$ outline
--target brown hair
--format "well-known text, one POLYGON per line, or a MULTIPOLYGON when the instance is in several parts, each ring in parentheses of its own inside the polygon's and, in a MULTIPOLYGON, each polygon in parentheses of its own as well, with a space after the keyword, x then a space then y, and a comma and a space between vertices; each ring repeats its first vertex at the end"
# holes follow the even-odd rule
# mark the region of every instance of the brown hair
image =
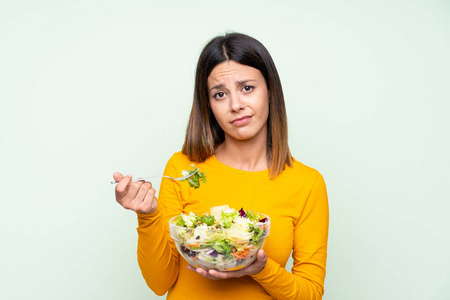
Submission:
POLYGON ((281 83, 274 63, 267 49, 257 40, 249 36, 238 33, 230 33, 223 36, 218 36, 211 40, 204 48, 199 58, 196 71, 194 94, 194 98, 182 152, 195 162, 202 162, 214 154, 216 147, 224 142, 225 136, 223 131, 216 120, 209 105, 209 99, 207 91, 207 80, 212 70, 219 64, 229 60, 258 69, 264 77, 268 89, 270 102, 269 107, 267 145, 267 161, 270 168, 270 175, 272 179, 282 172, 286 164, 292 167, 292 157, 288 146, 287 117, 281 83))

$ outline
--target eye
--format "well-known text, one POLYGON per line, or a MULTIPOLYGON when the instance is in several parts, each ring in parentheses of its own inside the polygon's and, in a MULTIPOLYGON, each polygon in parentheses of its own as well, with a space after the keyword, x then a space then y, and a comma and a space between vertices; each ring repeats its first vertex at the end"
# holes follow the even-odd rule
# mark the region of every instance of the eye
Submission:
POLYGON ((242 90, 246 92, 249 92, 255 88, 252 86, 244 86, 242 90))
POLYGON ((220 99, 224 97, 225 95, 225 93, 223 92, 220 92, 216 93, 213 97, 216 99, 220 99))

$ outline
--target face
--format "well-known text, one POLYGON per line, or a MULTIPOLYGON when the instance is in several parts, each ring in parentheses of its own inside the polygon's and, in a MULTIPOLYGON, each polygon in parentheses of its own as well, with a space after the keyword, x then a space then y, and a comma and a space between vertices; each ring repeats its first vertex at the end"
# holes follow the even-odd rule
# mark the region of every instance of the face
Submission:
POLYGON ((209 100, 212 111, 219 125, 225 133, 225 141, 229 139, 241 140, 260 139, 266 141, 267 137, 267 123, 269 112, 269 107, 268 90, 263 76, 259 70, 254 68, 231 61, 227 61, 216 66, 209 75, 207 84, 209 100))

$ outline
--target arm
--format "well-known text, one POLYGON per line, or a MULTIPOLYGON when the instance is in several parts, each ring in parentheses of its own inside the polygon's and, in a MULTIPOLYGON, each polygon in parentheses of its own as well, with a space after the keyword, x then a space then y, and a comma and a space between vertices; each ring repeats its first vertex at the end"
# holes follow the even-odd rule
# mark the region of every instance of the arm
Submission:
MULTIPOLYGON (((124 177, 121 173, 116 172, 113 177, 118 183, 116 187, 116 201, 125 208, 137 212, 139 226, 137 229, 139 235, 137 252, 139 267, 141 268, 142 274, 149 287, 158 295, 164 295, 173 285, 176 281, 178 276, 178 269, 179 257, 178 252, 174 245, 169 233, 168 222, 171 217, 179 213, 181 209, 181 200, 179 185, 173 181, 166 179, 162 179, 159 201, 155 197, 155 190, 149 182, 144 183, 141 181, 130 183, 132 178, 128 175, 124 177)), ((174 166, 175 159, 172 157, 167 164, 165 174, 173 175, 177 172, 174 166)))
POLYGON ((137 253, 138 263, 144 278, 148 286, 152 289, 154 293, 160 296, 164 295, 175 282, 178 276, 178 266, 179 258, 178 253, 175 252, 169 240, 171 238, 166 231, 165 221, 162 205, 159 204, 157 210, 153 213, 149 215, 137 213, 139 227, 137 228, 138 234, 138 242, 137 253))
POLYGON ((269 258, 263 270, 257 274, 251 276, 259 283, 260 283, 269 294, 278 299, 321 299, 324 292, 323 286, 324 284, 327 249, 328 227, 328 205, 327 194, 325 184, 322 176, 318 175, 311 189, 300 216, 295 225, 294 230, 294 247, 293 251, 294 265, 292 269, 292 274, 284 269, 277 263, 269 258))
MULTIPOLYGON (((143 276, 148 286, 158 295, 164 295, 175 283, 178 277, 179 265, 179 254, 170 236, 168 226, 168 220, 172 217, 182 212, 182 207, 179 183, 168 179, 164 178, 161 183, 157 209, 154 212, 147 214, 137 212, 138 220, 139 225, 137 229, 138 235, 138 243, 137 254, 139 266, 143 276)), ((179 170, 175 167, 174 158, 172 157, 167 164, 164 174, 171 175, 176 175, 179 170)))

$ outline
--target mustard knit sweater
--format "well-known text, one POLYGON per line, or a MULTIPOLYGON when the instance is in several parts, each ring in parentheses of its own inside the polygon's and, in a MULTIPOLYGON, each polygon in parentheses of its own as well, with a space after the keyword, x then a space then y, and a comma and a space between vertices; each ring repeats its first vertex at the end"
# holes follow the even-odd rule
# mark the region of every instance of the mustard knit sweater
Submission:
MULTIPOLYGON (((162 295, 169 291, 167 299, 213 299, 217 298, 230 299, 321 299, 324 292, 324 282, 327 251, 328 223, 328 205, 326 189, 323 178, 319 172, 294 160, 293 167, 288 167, 274 179, 270 180, 268 170, 256 172, 242 171, 225 165, 212 156, 204 162, 195 164, 207 177, 208 182, 197 189, 191 188, 187 182, 179 182, 164 178, 161 183, 157 210, 151 214, 138 214, 138 262, 148 286, 158 295, 162 295), (263 248, 268 256, 267 264, 261 272, 255 275, 223 280, 211 280, 187 269, 187 263, 180 255, 169 235, 168 220, 177 214, 193 212, 198 213, 208 212, 210 207, 226 204, 237 210, 243 208, 266 214, 271 217, 271 229, 263 248), (294 261, 292 272, 285 271, 285 266, 291 253, 294 261)), ((179 152, 174 154, 167 164, 164 174, 174 177, 181 177, 181 170, 190 170, 192 163, 186 156, 179 152)))

